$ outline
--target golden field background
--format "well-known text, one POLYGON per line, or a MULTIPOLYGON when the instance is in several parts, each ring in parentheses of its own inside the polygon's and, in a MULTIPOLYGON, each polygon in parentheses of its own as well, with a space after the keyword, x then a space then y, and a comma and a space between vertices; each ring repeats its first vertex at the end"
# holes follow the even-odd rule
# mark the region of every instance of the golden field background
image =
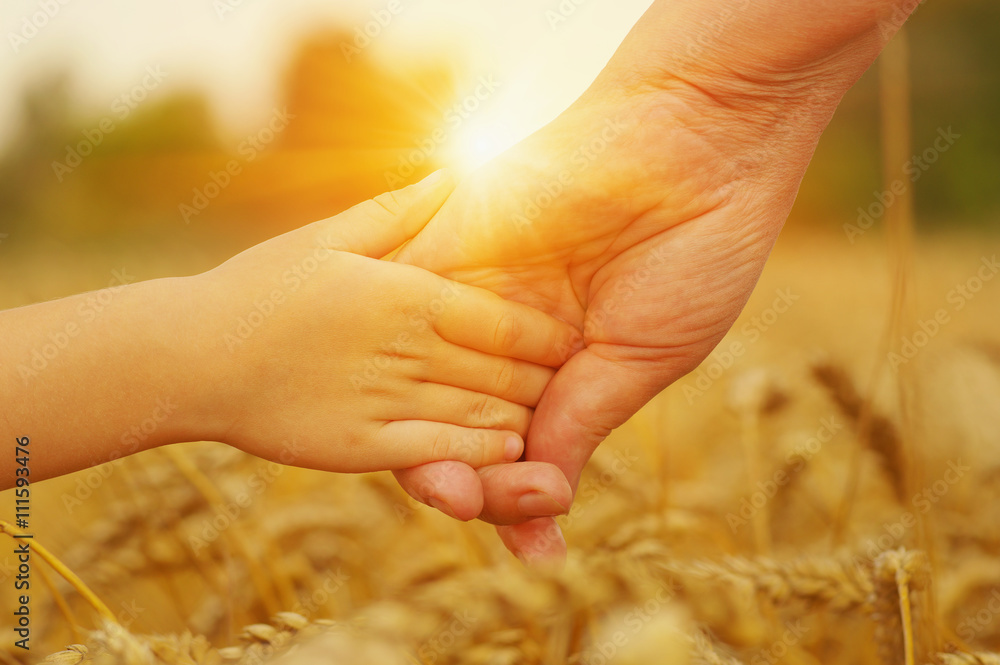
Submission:
MULTIPOLYGON (((409 500, 388 474, 354 477, 275 467, 218 444, 193 442, 33 485, 33 528, 37 537, 88 585, 124 628, 92 634, 99 617, 63 580, 34 558, 32 652, 14 653, 7 621, 0 622, 0 663, 35 662, 74 643, 50 662, 141 663, 579 663, 863 664, 1000 663, 1000 617, 1000 279, 990 279, 959 311, 950 293, 1000 251, 996 175, 1000 166, 1000 66, 993 36, 1000 6, 986 0, 925 3, 909 22, 913 153, 928 149, 943 128, 962 136, 913 186, 916 234, 905 300, 893 299, 901 254, 885 235, 886 217, 852 243, 843 231, 884 189, 877 67, 849 93, 819 146, 789 223, 747 308, 728 337, 700 369, 668 389, 605 442, 583 477, 574 513, 563 519, 571 554, 564 571, 525 571, 484 523, 460 524, 409 500), (887 360, 941 308, 949 320, 897 374, 887 360), (794 296, 792 304, 773 309, 780 292, 794 296), (733 344, 743 344, 739 358, 724 358, 733 344), (58 594, 40 583, 45 570, 58 594)), ((131 87, 154 62, 136 52, 143 32, 162 32, 151 5, 124 13, 70 2, 20 60, 0 60, 0 73, 28 81, 11 102, 21 113, 5 129, 0 165, 0 309, 105 287, 118 270, 142 280, 205 271, 258 241, 329 215, 388 189, 390 176, 441 126, 447 133, 406 181, 445 165, 463 169, 550 119, 582 90, 644 3, 589 3, 559 32, 550 31, 536 3, 444 11, 432 0, 418 4, 361 57, 347 63, 340 47, 375 3, 313 3, 354 13, 335 18, 298 12, 308 23, 274 59, 267 39, 289 27, 263 13, 285 5, 258 2, 220 21, 201 4, 180 1, 170 6, 220 50, 209 59, 172 33, 171 77, 123 119, 106 102, 131 87), (92 34, 112 45, 116 74, 81 71, 91 52, 44 46, 92 34), (188 224, 179 210, 232 158, 243 170, 188 224), (72 172, 59 179, 51 166, 108 116, 116 126, 72 172), (446 113, 495 72, 503 87, 465 122, 451 126, 446 113), (297 117, 249 160, 241 143, 284 107, 297 117), (251 64, 275 60, 271 94, 244 95, 230 78, 262 76, 251 64), (237 64, 206 82, 194 75, 223 61, 237 64), (218 108, 220 98, 247 112, 239 124, 218 108), (456 24, 421 36, 430 24, 456 24), (124 25, 103 26, 110 12, 124 25)), ((0 554, 0 615, 12 616, 12 554, 0 554)), ((0 520, 12 517, 13 496, 0 492, 0 520)))
MULTIPOLYGON (((792 228, 783 236, 745 313, 719 349, 741 340, 747 350, 698 398, 688 398, 698 372, 666 390, 604 444, 583 479, 574 513, 563 519, 572 556, 564 572, 527 572, 501 546, 488 525, 457 523, 409 500, 387 473, 354 478, 272 466, 216 443, 177 446, 174 456, 155 451, 33 486, 35 535, 83 579, 130 631, 92 640, 75 634, 45 588, 34 588, 34 655, 88 642, 96 662, 254 662, 299 646, 274 662, 483 663, 719 662, 848 663, 906 662, 897 581, 905 576, 912 612, 917 663, 943 650, 1000 650, 1000 622, 988 608, 1000 588, 1000 338, 996 331, 1000 281, 989 282, 904 369, 907 414, 901 413, 897 379, 880 351, 891 297, 883 239, 874 231, 852 246, 839 233, 804 234, 792 228), (733 520, 744 500, 783 469, 788 478, 745 525, 733 520), (846 413, 845 379, 873 403, 868 425, 846 413), (775 319, 766 314, 780 289, 799 298, 775 319), (940 485, 950 461, 969 468, 956 482, 940 485), (147 646, 145 635, 182 635, 187 632, 206 640, 168 638, 147 646), (229 520, 225 507, 243 494, 252 498, 229 520), (772 322, 759 336, 745 334, 755 317, 772 322), (817 447, 824 420, 842 428, 817 447), (897 527, 907 512, 916 525, 897 527), (914 499, 929 490, 936 503, 914 499), (200 470, 187 470, 178 453, 200 470)), ((970 278, 998 244, 995 235, 926 238, 915 252, 915 309, 922 320, 946 306, 948 290, 970 278)), ((81 283, 88 259, 78 255, 76 266, 4 263, 3 270, 32 275, 32 294, 5 291, 3 306, 103 285, 95 267, 93 284, 81 283)), ((166 273, 196 270, 199 257, 135 248, 117 258, 166 273)), ((50 571, 79 625, 93 628, 96 614, 50 571)), ((90 256, 90 265, 109 265, 105 256, 90 256)), ((722 358, 718 350, 701 368, 722 358)))

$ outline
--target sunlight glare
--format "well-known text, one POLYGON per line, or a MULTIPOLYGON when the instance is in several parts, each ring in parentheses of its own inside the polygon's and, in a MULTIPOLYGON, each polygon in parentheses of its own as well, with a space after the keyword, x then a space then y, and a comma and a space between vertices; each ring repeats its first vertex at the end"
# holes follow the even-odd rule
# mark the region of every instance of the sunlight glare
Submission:
POLYGON ((501 154, 518 142, 519 137, 513 135, 509 128, 500 127, 487 122, 478 122, 471 120, 454 132, 443 150, 443 160, 445 165, 461 173, 467 173, 475 170, 501 154))

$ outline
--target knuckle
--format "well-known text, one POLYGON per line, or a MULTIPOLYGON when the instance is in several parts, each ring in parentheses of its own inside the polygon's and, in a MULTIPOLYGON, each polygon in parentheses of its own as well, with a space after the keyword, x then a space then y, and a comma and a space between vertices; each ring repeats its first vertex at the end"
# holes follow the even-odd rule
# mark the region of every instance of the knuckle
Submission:
POLYGON ((452 440, 451 433, 446 429, 441 428, 437 431, 434 437, 431 448, 432 455, 432 459, 439 460, 451 459, 452 451, 452 440))
POLYGON ((468 415, 470 424, 481 424, 486 422, 490 408, 490 396, 478 394, 469 402, 468 415))
POLYGON ((514 314, 510 312, 505 312, 500 315, 497 321, 494 333, 494 343, 497 348, 502 350, 509 349, 514 345, 521 335, 520 323, 514 314))
POLYGON ((372 212, 372 216, 378 219, 384 217, 385 213, 392 215, 396 215, 401 208, 394 192, 387 192, 377 196, 372 200, 375 205, 372 212))
POLYGON ((484 415, 483 424, 487 427, 493 429, 509 425, 511 420, 511 405, 504 401, 498 398, 490 397, 484 415))
POLYGON ((516 392, 520 385, 516 364, 511 360, 503 360, 500 370, 497 375, 494 394, 501 397, 516 392))

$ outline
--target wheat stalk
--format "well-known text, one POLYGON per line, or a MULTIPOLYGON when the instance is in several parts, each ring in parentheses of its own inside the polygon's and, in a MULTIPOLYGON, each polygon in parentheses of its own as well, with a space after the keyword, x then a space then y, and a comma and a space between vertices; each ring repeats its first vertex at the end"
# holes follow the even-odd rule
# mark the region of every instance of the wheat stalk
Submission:
POLYGON ((36 540, 15 527, 4 520, 0 520, 0 531, 14 538, 17 542, 26 544, 67 581, 98 613, 102 618, 117 625, 117 618, 80 578, 61 561, 36 540))
MULTIPOLYGON (((281 606, 273 586, 249 545, 240 525, 234 520, 226 531, 227 535, 240 552, 248 568, 252 582, 262 602, 269 613, 274 614, 281 610, 281 606)), ((180 471, 202 495, 217 514, 224 514, 225 500, 213 483, 179 450, 172 446, 161 449, 180 471)))
POLYGON ((936 662, 942 665, 1000 665, 1000 654, 984 652, 976 653, 941 653, 936 655, 936 662))

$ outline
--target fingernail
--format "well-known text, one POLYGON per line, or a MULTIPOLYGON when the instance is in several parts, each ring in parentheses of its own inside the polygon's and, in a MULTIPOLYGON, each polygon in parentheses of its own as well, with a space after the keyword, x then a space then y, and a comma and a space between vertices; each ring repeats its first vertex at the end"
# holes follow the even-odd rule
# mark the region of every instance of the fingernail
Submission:
POLYGON ((455 519, 459 519, 458 517, 451 507, 446 503, 436 498, 431 497, 427 499, 427 503, 431 506, 445 514, 455 519))
MULTIPOLYGON (((533 548, 531 547, 518 550, 513 553, 525 567, 539 569, 559 570, 563 568, 565 562, 561 555, 553 555, 551 551, 547 551, 545 544, 541 544, 533 548)), ((561 549, 565 547, 565 540, 562 535, 561 530, 557 529, 548 536, 561 544, 561 549)))
POLYGON ((540 491, 532 491, 523 495, 518 499, 517 504, 518 509, 525 517, 547 517, 565 514, 568 509, 555 500, 552 496, 540 491))
POLYGON ((519 438, 511 436, 506 439, 505 444, 505 459, 510 462, 515 462, 520 458, 523 448, 523 443, 519 438))

